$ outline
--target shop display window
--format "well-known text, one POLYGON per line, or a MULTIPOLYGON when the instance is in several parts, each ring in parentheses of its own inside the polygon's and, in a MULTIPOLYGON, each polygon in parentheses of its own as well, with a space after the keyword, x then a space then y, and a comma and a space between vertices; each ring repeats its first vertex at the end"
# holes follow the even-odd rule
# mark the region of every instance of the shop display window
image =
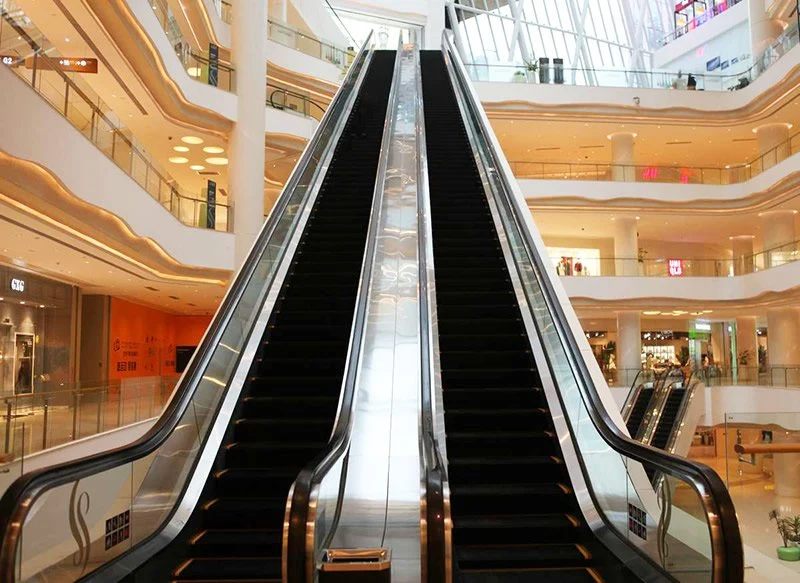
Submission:
POLYGON ((74 287, 0 265, 0 371, 0 390, 3 396, 37 393, 42 391, 57 390, 71 384, 74 376, 73 340, 75 311, 74 287))
POLYGON ((600 253, 598 249, 572 248, 548 247, 548 253, 558 274, 562 276, 596 276, 601 275, 600 260, 600 253))

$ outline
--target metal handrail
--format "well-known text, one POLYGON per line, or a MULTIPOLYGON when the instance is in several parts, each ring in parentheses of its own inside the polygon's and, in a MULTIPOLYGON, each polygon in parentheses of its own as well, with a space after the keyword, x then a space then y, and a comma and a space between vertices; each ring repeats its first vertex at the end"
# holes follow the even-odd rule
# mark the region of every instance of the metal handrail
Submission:
POLYGON ((421 515, 422 525, 422 583, 452 583, 452 522, 450 514, 448 473, 436 435, 435 396, 441 389, 438 337, 435 314, 436 310, 435 274, 427 156, 426 133, 420 56, 418 47, 415 52, 417 71, 417 121, 416 134, 417 156, 417 190, 419 285, 421 367, 421 437, 420 444, 423 493, 421 515))
MULTIPOLYGON (((515 181, 509 167, 502 154, 489 122, 456 49, 445 30, 443 34, 443 49, 448 56, 453 77, 460 85, 473 121, 489 143, 487 153, 492 163, 491 173, 499 179, 501 188, 496 200, 507 208, 524 243, 533 273, 542 292, 545 306, 552 318, 554 329, 564 347, 569 366, 576 378, 586 410, 593 425, 600 436, 611 449, 623 456, 690 484, 698 494, 708 522, 711 542, 713 579, 714 583, 741 583, 744 579, 744 554, 737 516, 730 494, 718 474, 708 466, 661 451, 633 440, 620 429, 608 413, 571 329, 542 257, 536 251, 536 246, 525 219, 525 213, 530 214, 520 194, 514 189, 515 181)), ((635 546, 634 550, 650 563, 656 565, 635 546)), ((601 519, 612 529, 604 512, 599 512, 601 519)), ((551 371, 554 365, 545 353, 551 371)), ((594 498, 594 493, 590 486, 589 493, 594 498)))
MULTIPOLYGON (((0 580, 9 583, 16 581, 17 570, 15 566, 26 517, 36 499, 47 490, 135 461, 157 450, 172 434, 189 405, 215 350, 219 345, 249 282, 254 275, 262 257, 266 252, 282 217, 288 209, 292 191, 299 187, 306 168, 314 162, 314 152, 321 142, 325 126, 339 122, 333 116, 338 104, 348 100, 344 89, 358 67, 353 66, 337 92, 317 131, 309 141, 298 163, 292 172, 284 190, 262 228, 251 251, 228 290, 203 339, 174 392, 172 399, 154 425, 145 435, 131 444, 67 463, 60 464, 24 475, 17 479, 0 499, 0 580)), ((354 66, 365 57, 366 43, 354 61, 354 66)), ((151 536, 132 548, 140 547, 155 535, 151 536)), ((327 151, 335 147, 336 143, 326 144, 327 151)), ((217 410, 211 423, 216 423, 217 410)), ((307 195, 301 204, 308 202, 307 195)), ((170 521, 171 515, 162 524, 170 521)))
MULTIPOLYGON (((356 303, 344 373, 338 412, 333 430, 326 448, 301 470, 292 486, 287 500, 284 530, 283 566, 284 582, 297 583, 313 580, 315 536, 309 536, 309 530, 313 533, 316 520, 316 497, 319 493, 319 484, 338 461, 344 459, 343 476, 340 480, 336 511, 328 538, 335 532, 343 501, 347 459, 352 429, 358 366, 363 342, 368 309, 369 291, 377 242, 377 236, 384 186, 391 125, 393 120, 392 99, 397 93, 396 85, 399 78, 396 61, 395 73, 385 118, 380 160, 375 183, 373 199, 359 281, 356 303)), ((375 49, 371 49, 364 67, 365 73, 375 49)), ((370 43, 372 36, 371 31, 364 46, 370 43)))
MULTIPOLYGON (((690 378, 686 385, 685 390, 686 390, 675 418, 676 422, 684 418, 687 413, 692 401, 695 397, 698 388, 704 385, 697 378, 690 378)), ((673 454, 678 435, 680 431, 682 423, 673 423, 673 426, 668 437, 665 449, 665 451, 673 454)), ((672 390, 676 389, 673 386, 672 390)))

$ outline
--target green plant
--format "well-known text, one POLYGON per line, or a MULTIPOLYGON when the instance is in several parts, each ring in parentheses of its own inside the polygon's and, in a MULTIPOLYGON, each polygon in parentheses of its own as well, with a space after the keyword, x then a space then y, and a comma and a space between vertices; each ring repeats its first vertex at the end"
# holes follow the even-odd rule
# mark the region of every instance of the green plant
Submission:
POLYGON ((778 510, 772 510, 769 514, 770 520, 775 520, 778 532, 783 542, 783 547, 788 547, 791 542, 800 542, 800 515, 797 515, 789 517, 780 517, 778 510))
POLYGON ((740 365, 747 366, 752 356, 752 352, 749 348, 740 352, 738 356, 739 362, 740 365))
POLYGON ((538 65, 535 61, 531 60, 529 61, 524 61, 524 65, 527 71, 532 72, 536 72, 538 69, 538 65))
POLYGON ((513 76, 516 77, 524 77, 525 75, 524 71, 518 70, 514 72, 513 76))

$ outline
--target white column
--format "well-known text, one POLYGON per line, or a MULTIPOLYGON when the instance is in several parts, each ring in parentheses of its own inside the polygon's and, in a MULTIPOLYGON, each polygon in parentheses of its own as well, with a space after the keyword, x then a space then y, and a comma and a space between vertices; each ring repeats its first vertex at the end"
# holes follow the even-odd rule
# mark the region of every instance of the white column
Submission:
POLYGON ((616 222, 614 242, 615 262, 615 271, 617 276, 635 276, 639 275, 638 253, 638 227, 637 220, 633 217, 622 216, 616 218, 616 222))
POLYGON ((617 349, 619 378, 621 386, 629 386, 633 381, 641 367, 641 325, 640 312, 617 312, 617 349))
POLYGON ((738 354, 737 358, 747 352, 748 356, 746 365, 740 360, 738 369, 740 382, 756 382, 758 378, 758 352, 757 347, 758 343, 757 336, 756 317, 743 316, 736 318, 736 341, 738 354))
POLYGON ((791 124, 785 123, 768 123, 753 129, 757 138, 760 160, 757 164, 758 167, 754 168, 754 172, 767 170, 788 157, 791 153, 789 144, 791 124))
POLYGON ((788 23, 779 19, 771 18, 767 11, 768 3, 763 0, 749 0, 749 14, 751 41, 751 51, 753 63, 756 63, 768 46, 783 32, 788 23))
MULTIPOLYGON (((793 498, 800 497, 800 454, 794 453, 776 453, 773 457, 775 480, 775 495, 782 497, 789 497, 793 498)), ((800 438, 800 432, 796 431, 788 431, 784 429, 775 429, 773 432, 773 443, 780 444, 784 444, 789 443, 796 444, 800 438)))
POLYGON ((741 275, 753 272, 754 267, 753 262, 754 249, 753 245, 754 241, 754 236, 750 235, 741 235, 737 236, 733 236, 729 238, 732 244, 733 262, 733 271, 734 275, 741 275))
POLYGON ((238 1, 233 11, 231 36, 232 40, 232 59, 236 72, 236 92, 238 97, 237 120, 230 137, 230 162, 229 179, 231 196, 233 204, 235 243, 235 259, 237 267, 243 262, 263 222, 264 208, 265 132, 267 9, 267 0, 238 1))
POLYGON ((759 213, 762 223, 764 259, 764 268, 775 267, 785 262, 786 255, 794 249, 789 245, 796 240, 795 227, 796 210, 776 210, 759 213))
POLYGON ((281 22, 288 22, 288 0, 269 0, 269 14, 271 14, 273 18, 281 22))
POLYGON ((634 166, 634 153, 635 139, 638 134, 631 132, 617 132, 607 136, 611 143, 612 180, 617 181, 632 182, 636 181, 636 172, 634 166))
POLYGON ((800 379, 800 341, 800 313, 794 308, 768 308, 767 313, 767 357, 772 384, 779 386, 789 385, 793 386, 797 384, 800 379))

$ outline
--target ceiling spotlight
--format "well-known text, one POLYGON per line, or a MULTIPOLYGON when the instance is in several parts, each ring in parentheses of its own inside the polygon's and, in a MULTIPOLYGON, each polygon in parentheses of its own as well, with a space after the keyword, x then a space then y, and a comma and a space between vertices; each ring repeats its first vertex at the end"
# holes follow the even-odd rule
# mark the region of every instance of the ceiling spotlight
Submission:
POLYGON ((188 144, 197 145, 201 144, 205 141, 202 138, 194 136, 185 136, 181 138, 181 141, 188 144))
POLYGON ((174 156, 176 157, 171 157, 169 158, 169 162, 176 164, 184 164, 189 162, 188 158, 180 156, 174 156))
POLYGON ((182 146, 178 145, 180 146, 174 146, 173 149, 174 151, 182 153, 190 152, 190 148, 186 146, 182 146))
POLYGON ((203 151, 209 154, 220 154, 224 152, 224 148, 217 146, 207 146, 203 148, 203 151))
POLYGON ((205 166, 197 164, 189 166, 191 167, 189 168, 194 171, 200 171, 205 170, 205 166))
POLYGON ((228 165, 228 158, 224 157, 210 157, 205 160, 208 164, 216 166, 223 166, 228 165))

